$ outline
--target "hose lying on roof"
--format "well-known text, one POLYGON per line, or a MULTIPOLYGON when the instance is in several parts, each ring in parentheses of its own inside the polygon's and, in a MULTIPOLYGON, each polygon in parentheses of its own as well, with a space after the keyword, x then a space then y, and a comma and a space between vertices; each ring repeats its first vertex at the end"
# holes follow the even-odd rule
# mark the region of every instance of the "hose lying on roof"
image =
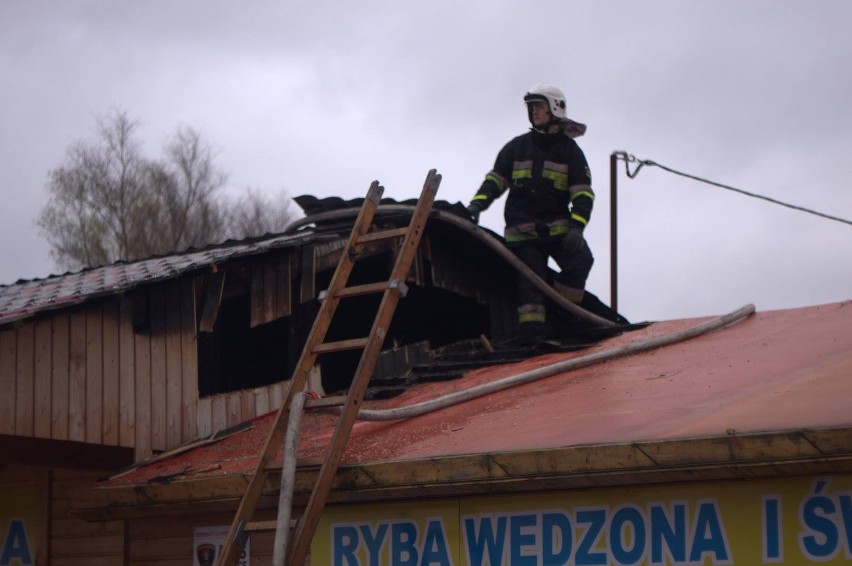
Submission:
MULTIPOLYGON (((464 230, 475 237, 488 246, 561 308, 588 322, 600 327, 615 327, 616 323, 589 312, 578 305, 567 300, 537 275, 511 252, 505 245, 480 227, 470 221, 449 212, 433 209, 430 215, 464 230)), ((308 224, 357 216, 360 208, 346 208, 312 215, 295 221, 287 226, 286 233, 308 224)), ((381 205, 377 207, 377 213, 412 213, 414 205, 381 205)))
MULTIPOLYGON (((733 312, 686 329, 659 336, 653 337, 583 356, 559 362, 553 364, 453 393, 431 400, 404 407, 381 410, 359 410, 357 419, 371 421, 403 420, 419 416, 469 400, 531 382, 560 373, 567 372, 594 364, 637 353, 647 351, 689 339, 736 322, 754 313, 756 309, 752 303, 733 312)), ((340 412, 339 406, 335 411, 340 412)))

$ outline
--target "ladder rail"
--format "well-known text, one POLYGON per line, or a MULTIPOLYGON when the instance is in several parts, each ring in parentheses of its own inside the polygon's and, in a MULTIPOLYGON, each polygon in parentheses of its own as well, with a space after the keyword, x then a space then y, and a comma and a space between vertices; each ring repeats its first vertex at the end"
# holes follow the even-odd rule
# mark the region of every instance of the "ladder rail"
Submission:
MULTIPOLYGON (((353 427, 371 376, 401 294, 399 287, 389 287, 385 291, 370 333, 369 341, 365 348, 358 366, 339 420, 313 490, 311 494, 302 517, 298 522, 292 545, 292 550, 287 563, 294 566, 303 564, 305 560, 343 454, 346 442, 353 427)), ((395 263, 390 279, 404 281, 411 267, 442 176, 431 170, 428 175, 395 263)))
POLYGON ((367 196, 357 217, 348 241, 347 248, 355 252, 342 255, 331 281, 329 297, 321 303, 319 311, 308 335, 310 344, 306 343, 293 374, 287 395, 278 411, 271 431, 267 439, 256 468, 240 503, 217 562, 221 566, 232 566, 236 564, 245 541, 245 526, 253 514, 266 482, 266 470, 276 455, 283 441, 293 396, 304 388, 309 373, 315 362, 317 353, 313 351, 313 346, 324 341, 331 319, 340 301, 335 292, 344 287, 354 266, 357 253, 361 246, 357 241, 359 237, 366 233, 380 201, 384 188, 375 180, 369 188, 367 196))

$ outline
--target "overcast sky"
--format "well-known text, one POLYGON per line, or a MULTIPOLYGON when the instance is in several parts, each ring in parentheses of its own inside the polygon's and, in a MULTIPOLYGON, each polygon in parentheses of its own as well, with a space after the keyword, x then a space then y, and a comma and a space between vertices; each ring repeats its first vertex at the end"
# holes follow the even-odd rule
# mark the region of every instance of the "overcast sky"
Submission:
MULTIPOLYGON (((161 0, 138 2, 111 0, 2 0, 0 12, 0 283, 43 277, 58 271, 34 221, 46 200, 47 173, 65 162, 66 150, 79 139, 94 139, 96 119, 120 108, 137 120, 146 155, 156 157, 178 126, 192 126, 217 149, 216 161, 229 175, 229 193, 247 189, 351 198, 364 195, 372 179, 379 179, 392 199, 416 198, 429 168, 444 175, 437 198, 468 203, 503 144, 528 128, 522 96, 534 82, 553 82, 566 92, 569 116, 588 125, 588 133, 578 140, 591 165, 597 198, 587 237, 597 258, 587 287, 608 302, 610 297, 609 154, 621 150, 684 172, 852 220, 852 34, 852 2, 847 0, 553 1, 513 0, 404 2, 161 0)), ((759 311, 852 300, 852 227, 753 199, 647 167, 632 181, 618 164, 619 310, 633 321, 721 314, 753 302, 759 311)), ((482 224, 501 233, 503 198, 482 215, 482 224)))

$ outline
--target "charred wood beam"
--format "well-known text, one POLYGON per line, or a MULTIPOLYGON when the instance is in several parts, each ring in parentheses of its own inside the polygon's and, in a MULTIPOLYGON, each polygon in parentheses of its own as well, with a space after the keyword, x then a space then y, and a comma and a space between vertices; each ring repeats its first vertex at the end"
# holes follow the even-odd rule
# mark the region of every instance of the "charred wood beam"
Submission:
POLYGON ((208 277, 201 319, 199 325, 199 332, 212 332, 217 318, 223 294, 225 279, 225 271, 219 271, 210 274, 208 277))

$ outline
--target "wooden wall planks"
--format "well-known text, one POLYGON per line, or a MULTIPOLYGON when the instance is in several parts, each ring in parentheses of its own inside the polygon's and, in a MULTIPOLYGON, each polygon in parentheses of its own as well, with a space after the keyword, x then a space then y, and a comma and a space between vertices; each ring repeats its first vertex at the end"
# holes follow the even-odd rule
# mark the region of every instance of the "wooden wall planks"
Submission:
MULTIPOLYGON (((178 279, 135 289, 132 294, 107 297, 0 328, 0 434, 75 441, 114 446, 135 447, 137 460, 210 434, 280 407, 283 397, 281 384, 198 399, 198 309, 207 304, 196 296, 208 292, 200 277, 178 279)), ((259 319, 267 322, 291 313, 291 255, 282 254, 257 260, 255 301, 259 319)), ((224 272, 218 273, 213 282, 224 280, 224 272)))

